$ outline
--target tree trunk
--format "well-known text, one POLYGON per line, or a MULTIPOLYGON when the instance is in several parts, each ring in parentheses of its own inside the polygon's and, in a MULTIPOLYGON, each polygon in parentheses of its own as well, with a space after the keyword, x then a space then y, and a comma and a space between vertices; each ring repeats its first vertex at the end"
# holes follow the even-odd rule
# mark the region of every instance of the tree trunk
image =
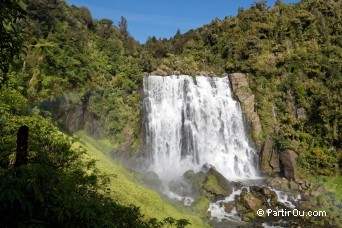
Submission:
POLYGON ((14 165, 15 166, 17 167, 22 165, 26 165, 27 163, 28 157, 27 159, 28 140, 28 136, 29 130, 28 126, 24 125, 20 127, 17 133, 17 142, 16 159, 14 165))

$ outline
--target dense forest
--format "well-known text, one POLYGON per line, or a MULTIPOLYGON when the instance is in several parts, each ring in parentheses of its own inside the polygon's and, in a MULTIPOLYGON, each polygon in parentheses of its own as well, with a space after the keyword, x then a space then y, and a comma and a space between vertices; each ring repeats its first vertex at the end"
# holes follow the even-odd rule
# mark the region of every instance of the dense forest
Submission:
POLYGON ((331 175, 341 172, 341 132, 342 126, 341 113, 342 54, 341 43, 342 28, 341 19, 342 15, 341 1, 313 1, 308 0, 292 5, 287 5, 278 0, 273 8, 266 8, 266 1, 257 2, 247 11, 240 8, 237 16, 221 20, 217 19, 197 30, 188 32, 183 35, 177 34, 170 40, 157 40, 154 36, 148 40, 145 47, 153 58, 152 69, 158 68, 170 74, 179 71, 183 73, 194 74, 204 73, 218 75, 227 72, 239 72, 248 73, 253 92, 256 96, 258 113, 262 122, 263 133, 259 137, 273 136, 273 141, 279 151, 285 148, 292 148, 299 153, 301 166, 306 171, 326 175, 331 175), (306 114, 300 119, 296 118, 296 111, 303 107, 306 114))
POLYGON ((334 176, 342 174, 342 5, 341 0, 303 0, 297 4, 285 4, 278 0, 273 7, 267 7, 266 1, 255 2, 248 10, 240 8, 237 16, 213 20, 210 24, 183 34, 177 31, 174 37, 167 39, 150 37, 145 44, 140 44, 129 34, 127 21, 123 16, 117 26, 110 19, 94 20, 86 7, 69 6, 64 0, 3 0, 0 4, 0 144, 0 190, 1 214, 7 214, 0 222, 0 226, 10 227, 16 224, 24 226, 46 226, 62 224, 66 226, 160 227, 169 224, 182 227, 188 224, 187 220, 168 218, 162 221, 144 217, 136 206, 123 206, 108 196, 108 177, 98 172, 95 160, 84 160, 85 150, 72 146, 75 140, 71 135, 74 131, 85 129, 93 137, 109 139, 115 149, 113 153, 128 157, 140 155, 141 127, 140 101, 144 75, 153 73, 169 75, 178 74, 221 76, 226 73, 240 72, 247 73, 252 91, 255 95, 262 128, 256 142, 261 142, 270 137, 275 150, 293 149, 297 154, 301 176, 315 175, 334 176), (16 148, 16 133, 22 125, 28 126, 30 135, 27 165, 17 165, 15 154, 16 148), (76 124, 56 122, 62 113, 69 112, 74 107, 81 107, 84 118, 76 124), (89 122, 97 124, 95 130, 89 122))

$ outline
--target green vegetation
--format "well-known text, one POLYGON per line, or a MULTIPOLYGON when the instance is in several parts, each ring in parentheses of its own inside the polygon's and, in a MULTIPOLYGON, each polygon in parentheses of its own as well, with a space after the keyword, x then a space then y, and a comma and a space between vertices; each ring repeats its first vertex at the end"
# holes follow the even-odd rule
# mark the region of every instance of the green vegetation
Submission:
POLYGON ((74 146, 86 149, 88 158, 97 160, 96 166, 102 174, 112 175, 109 187, 113 190, 110 193, 111 197, 124 205, 134 205, 138 206, 143 214, 150 218, 156 217, 159 221, 169 217, 177 219, 185 219, 190 222, 192 227, 202 227, 206 225, 200 220, 196 214, 192 214, 189 210, 166 202, 154 191, 137 184, 139 175, 136 174, 127 170, 121 165, 110 158, 108 153, 95 148, 107 147, 107 143, 100 140, 95 140, 91 139, 82 132, 77 132, 75 135, 78 139, 80 143, 75 143, 74 146))
POLYGON ((192 30, 182 35, 178 33, 169 40, 158 40, 153 37, 149 39, 144 47, 153 58, 152 69, 158 68, 167 72, 175 72, 182 69, 182 73, 196 74, 213 71, 217 76, 225 72, 232 73, 237 72, 248 73, 251 88, 256 97, 258 113, 260 117, 263 131, 261 138, 272 137, 274 144, 280 152, 285 149, 294 149, 299 155, 299 162, 305 173, 312 173, 324 175, 334 175, 341 172, 342 150, 341 146, 342 134, 341 86, 342 82, 342 26, 341 21, 342 15, 341 2, 337 0, 304 0, 299 3, 290 5, 277 1, 274 7, 266 8, 266 1, 257 2, 247 10, 240 9, 237 17, 227 17, 223 20, 215 19, 211 23, 196 30, 192 30))
POLYGON ((125 176, 120 176, 125 170, 121 167, 121 172, 115 173, 115 164, 105 163, 111 158, 101 154, 98 149, 108 153, 113 147, 106 139, 96 144, 87 137, 86 141, 94 143, 94 147, 77 146, 79 143, 59 130, 51 118, 51 113, 39 110, 35 106, 44 101, 57 98, 67 92, 81 95, 71 97, 73 102, 87 101, 87 108, 104 123, 116 123, 108 126, 105 132, 109 139, 117 138, 116 144, 121 147, 126 138, 134 138, 137 133, 139 110, 137 106, 142 79, 142 75, 138 63, 139 57, 136 51, 141 47, 128 35, 124 17, 118 29, 108 20, 94 21, 86 8, 69 7, 64 1, 41 1, 29 0, 24 3, 17 1, 6 1, 1 4, 1 38, 8 35, 9 39, 1 39, 1 64, 0 117, 0 200, 2 217, 0 227, 33 226, 48 227, 52 226, 83 227, 183 227, 191 224, 184 217, 190 220, 197 228, 205 225, 195 216, 185 214, 160 199, 157 193, 135 184, 126 170, 125 176), (19 128, 25 125, 29 127, 29 135, 27 164, 14 166, 16 159, 16 134, 19 128), (98 102, 107 100, 108 104, 98 102), (100 160, 97 164, 94 158, 100 160), (138 206, 144 211, 144 216, 138 206), (99 118, 98 113, 104 114, 99 118), (20 54, 19 58, 13 57, 20 54))
MULTIPOLYGON (((241 72, 248 73, 251 88, 256 97, 257 109, 262 125, 261 138, 271 137, 277 150, 291 149, 297 152, 302 175, 312 174, 316 180, 315 186, 321 185, 326 189, 332 189, 334 196, 318 197, 318 205, 323 208, 336 200, 341 201, 342 139, 341 91, 342 79, 342 7, 339 0, 303 0, 297 4, 288 5, 276 0, 275 7, 267 8, 266 1, 257 2, 248 10, 239 9, 237 17, 227 17, 223 20, 216 19, 201 28, 182 34, 178 31, 171 40, 151 38, 142 46, 130 36, 126 19, 122 17, 118 27, 109 19, 94 20, 87 8, 67 5, 65 1, 36 0, 10 1, 5 0, 0 3, 0 190, 1 215, 0 226, 82 226, 159 227, 167 225, 181 227, 190 224, 195 227, 205 226, 201 220, 190 212, 164 202, 157 193, 138 185, 135 175, 110 159, 110 153, 121 153, 127 156, 133 156, 139 146, 141 134, 140 124, 141 118, 139 106, 143 75, 158 69, 167 73, 180 73, 193 75, 201 73, 220 75, 227 72, 241 72), (76 139, 63 134, 55 122, 63 112, 66 108, 69 114, 81 114, 72 119, 64 118, 65 125, 83 115, 83 122, 97 123, 97 134, 106 139, 94 140, 83 132, 77 132, 76 139), (13 166, 15 160, 16 132, 23 124, 29 127, 28 164, 17 167, 13 166), (67 101, 47 112, 38 109, 42 103, 51 104, 59 99, 67 101)), ((199 198, 191 210, 204 214, 208 201, 199 198)), ((86 123, 74 122, 74 128, 63 130, 77 131, 87 127, 86 123)), ((338 218, 339 209, 334 206, 331 210, 338 218)), ((213 185, 217 180, 209 180, 213 185)))

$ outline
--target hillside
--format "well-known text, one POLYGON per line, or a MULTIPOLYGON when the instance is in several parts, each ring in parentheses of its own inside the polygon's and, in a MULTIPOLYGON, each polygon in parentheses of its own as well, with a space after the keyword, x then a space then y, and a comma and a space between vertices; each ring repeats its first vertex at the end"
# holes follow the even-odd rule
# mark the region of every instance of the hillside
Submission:
POLYGON ((219 75, 236 72, 247 73, 252 91, 256 97, 256 108, 261 121, 262 131, 255 140, 260 146, 269 136, 272 140, 273 146, 279 153, 285 149, 292 149, 298 153, 300 165, 304 172, 328 175, 333 175, 341 172, 341 146, 342 112, 341 108, 342 62, 342 46, 341 1, 304 0, 297 4, 289 5, 277 1, 275 7, 267 8, 265 1, 257 2, 248 10, 240 9, 237 17, 228 17, 223 20, 214 19, 211 23, 196 30, 190 31, 182 35, 178 33, 170 40, 158 40, 153 36, 144 47, 152 57, 153 61, 151 68, 166 74, 177 73, 219 75))
MULTIPOLYGON (((246 74, 250 88, 243 91, 256 97, 254 109, 260 119, 261 131, 253 137, 257 150, 267 146, 277 157, 289 149, 298 156, 296 169, 300 179, 309 180, 315 188, 329 189, 329 198, 323 198, 324 206, 334 205, 331 210, 332 215, 320 224, 341 221, 338 206, 341 200, 342 143, 342 0, 303 0, 297 4, 285 4, 278 0, 273 7, 268 8, 265 1, 256 2, 250 9, 239 9, 238 15, 214 20, 209 24, 183 34, 178 31, 172 39, 159 39, 152 37, 142 46, 129 33, 127 20, 123 17, 117 26, 109 19, 94 20, 88 8, 71 6, 62 0, 5 0, 0 5, 0 180, 0 201, 4 206, 0 211, 8 216, 0 222, 0 226, 26 225, 41 226, 62 225, 69 226, 87 226, 160 227, 168 225, 183 227, 190 222, 193 227, 207 226, 204 221, 189 210, 173 205, 160 197, 157 193, 142 186, 138 176, 110 159, 115 155, 127 158, 143 156, 141 100, 144 75, 155 74, 163 75, 178 74, 219 76, 238 72, 246 74), (28 155, 23 163, 17 159, 16 138, 17 131, 24 125, 29 128, 28 155)), ((278 171, 264 169, 264 173, 271 176, 284 175, 278 171)), ((324 207, 315 199, 314 206, 324 207)))

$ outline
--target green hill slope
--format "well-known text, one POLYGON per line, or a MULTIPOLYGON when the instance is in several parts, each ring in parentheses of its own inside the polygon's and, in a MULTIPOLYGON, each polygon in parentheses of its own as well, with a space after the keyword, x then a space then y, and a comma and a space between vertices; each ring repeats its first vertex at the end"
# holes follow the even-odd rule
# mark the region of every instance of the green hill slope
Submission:
POLYGON ((167 217, 172 217, 176 219, 185 219, 189 220, 191 224, 189 227, 204 227, 208 226, 198 216, 183 208, 178 207, 167 202, 160 197, 158 193, 143 186, 137 183, 137 180, 134 174, 130 172, 111 158, 107 153, 110 149, 110 144, 106 141, 101 140, 97 141, 84 134, 83 132, 78 132, 74 135, 80 140, 73 146, 81 146, 86 149, 89 157, 97 160, 97 167, 101 172, 112 176, 110 185, 111 191, 111 195, 115 201, 119 202, 124 205, 128 205, 132 204, 136 206, 140 207, 142 214, 149 218, 157 218, 158 220, 162 220, 167 217))

